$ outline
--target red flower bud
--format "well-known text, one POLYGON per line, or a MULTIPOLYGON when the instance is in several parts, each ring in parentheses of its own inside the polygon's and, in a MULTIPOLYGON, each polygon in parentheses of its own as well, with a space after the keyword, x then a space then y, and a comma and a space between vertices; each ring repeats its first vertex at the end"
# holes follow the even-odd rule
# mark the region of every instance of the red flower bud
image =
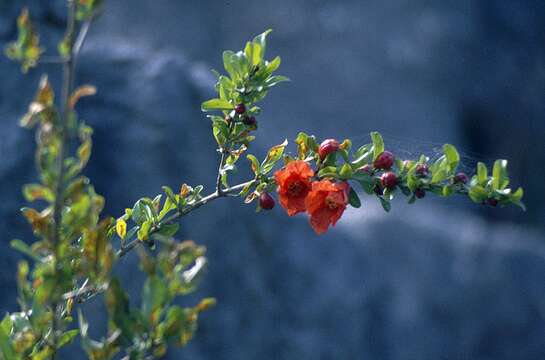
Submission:
POLYGON ((269 210, 273 209, 275 205, 275 201, 274 198, 268 193, 266 192, 261 194, 259 200, 259 204, 262 209, 269 210))
POLYGON ((490 206, 495 207, 498 205, 498 200, 493 198, 489 198, 491 199, 487 199, 489 200, 487 201, 490 206))
POLYGON ((454 182, 457 183, 459 183, 466 184, 469 180, 468 176, 465 173, 461 172, 457 174, 456 174, 454 178, 454 182))
POLYGON ((425 190, 421 189, 422 188, 418 188, 414 191, 415 197, 419 199, 424 198, 426 194, 425 190))
POLYGON ((429 171, 429 169, 427 165, 425 164, 418 164, 415 169, 415 174, 419 177, 425 177, 428 175, 429 171))
POLYGON ((234 107, 235 113, 240 115, 245 113, 246 112, 246 108, 244 104, 242 103, 238 104, 234 107))
POLYGON ((397 177, 395 173, 391 172, 387 172, 381 175, 381 182, 382 186, 389 189, 394 188, 397 184, 397 177))
POLYGON ((358 169, 358 171, 368 174, 371 174, 372 172, 372 166, 369 164, 367 164, 358 169))
POLYGON ((393 154, 392 153, 388 151, 384 151, 375 159, 374 164, 373 164, 375 168, 380 169, 386 170, 391 168, 393 166, 395 158, 393 154))
POLYGON ((339 150, 340 146, 339 142, 337 140, 333 139, 327 139, 323 141, 319 147, 318 154, 319 152, 320 159, 324 160, 328 155, 335 152, 339 150))

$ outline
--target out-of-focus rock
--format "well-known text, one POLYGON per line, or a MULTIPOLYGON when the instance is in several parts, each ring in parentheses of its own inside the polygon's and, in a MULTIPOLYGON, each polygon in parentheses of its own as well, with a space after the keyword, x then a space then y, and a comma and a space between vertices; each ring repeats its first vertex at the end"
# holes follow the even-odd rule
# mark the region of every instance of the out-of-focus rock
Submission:
MULTIPOLYGON (((505 157, 511 160, 515 182, 525 186, 532 206, 528 214, 506 211, 509 217, 531 222, 543 214, 544 204, 535 194, 543 186, 523 177, 533 169, 538 180, 544 170, 525 158, 532 152, 540 160, 539 144, 543 142, 542 71, 540 67, 545 41, 538 42, 545 11, 536 1, 521 5, 475 6, 473 2, 360 2, 293 1, 227 2, 152 2, 141 0, 121 0, 108 3, 110 9, 92 30, 80 63, 79 82, 96 84, 99 95, 81 101, 81 116, 95 128, 94 152, 87 173, 107 200, 107 214, 117 215, 141 196, 157 194, 164 183, 177 189, 182 182, 212 186, 218 162, 208 120, 200 113, 200 102, 212 94, 213 80, 207 69, 220 67, 219 56, 224 48, 238 48, 249 37, 273 26, 274 30, 269 52, 283 56, 283 72, 295 81, 272 91, 264 106, 256 152, 263 155, 266 148, 303 130, 325 137, 354 137, 362 143, 371 129, 382 130, 398 155, 413 155, 418 150, 433 151, 436 143, 449 141, 489 158, 505 157), (512 135, 499 142, 498 134, 512 135)), ((365 201, 362 209, 349 211, 340 223, 324 237, 316 238, 303 217, 287 218, 281 209, 255 215, 252 208, 231 199, 216 202, 185 218, 181 234, 209 247, 210 271, 197 295, 218 297, 218 307, 203 315, 196 339, 187 349, 172 352, 169 358, 216 359, 496 359, 537 359, 545 352, 544 294, 545 252, 543 224, 535 222, 535 231, 513 223, 491 223, 467 210, 478 208, 469 201, 427 198, 410 207, 397 203, 391 214, 384 214, 374 200, 365 201)), ((0 60, 0 200, 0 257, 5 265, 0 274, 0 309, 6 312, 16 308, 13 273, 17 255, 7 247, 11 237, 32 238, 17 209, 24 203, 18 188, 33 178, 33 135, 15 126, 33 94, 41 72, 34 70, 24 79, 14 64, 0 60)), ((43 31, 52 34, 42 39, 51 49, 62 34, 62 1, 54 2, 28 2, 43 31)), ((0 43, 13 36, 18 3, 0 2, 0 43)), ((134 255, 123 260, 119 273, 126 287, 134 294, 141 284, 134 255)), ((93 301, 84 310, 96 318, 101 305, 93 301)), ((53 66, 45 68, 58 83, 58 70, 53 66)), ((505 213, 498 209, 486 209, 480 215, 505 213)), ((66 356, 84 359, 70 350, 66 356)))

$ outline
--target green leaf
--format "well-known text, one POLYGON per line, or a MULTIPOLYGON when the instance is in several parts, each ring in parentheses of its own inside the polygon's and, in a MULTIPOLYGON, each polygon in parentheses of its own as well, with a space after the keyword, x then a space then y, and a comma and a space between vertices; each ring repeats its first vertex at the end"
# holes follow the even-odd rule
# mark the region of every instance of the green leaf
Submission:
POLYGON ((381 197, 379 197, 379 199, 383 208, 386 212, 389 212, 391 210, 391 206, 390 202, 381 197))
POLYGON ((479 185, 472 186, 469 190, 468 194, 472 201, 476 203, 480 203, 488 199, 489 195, 485 188, 479 185))
POLYGON ((407 187, 413 192, 416 190, 419 184, 419 178, 418 180, 414 174, 415 172, 415 167, 414 167, 410 169, 408 174, 407 177, 407 187))
POLYGON ((349 164, 345 163, 341 168, 339 171, 339 174, 342 179, 348 179, 352 178, 353 174, 353 172, 352 168, 349 164))
POLYGON ((232 80, 238 80, 240 77, 238 72, 234 65, 233 60, 234 52, 228 50, 223 52, 223 62, 225 70, 228 72, 232 80))
POLYGON ((251 42, 248 42, 245 48, 245 54, 246 56, 249 60, 251 65, 255 66, 260 64, 263 59, 263 50, 260 44, 251 42))
POLYGON ((269 150, 267 155, 261 166, 261 174, 266 174, 270 172, 276 163, 276 162, 280 160, 284 152, 284 150, 288 143, 287 138, 284 142, 278 145, 274 146, 269 150))
POLYGON ((511 200, 515 202, 521 200, 524 194, 524 193, 523 189, 519 187, 511 196, 511 200))
POLYGON ((433 174, 431 181, 432 184, 436 184, 441 182, 448 178, 448 172, 447 168, 443 167, 444 168, 440 168, 434 173, 433 174))
POLYGON ((135 204, 132 210, 131 218, 135 223, 140 224, 144 223, 146 220, 151 219, 152 215, 153 215, 153 211, 151 208, 149 203, 144 199, 139 199, 135 204))
POLYGON ((382 198, 388 201, 392 201, 394 197, 395 189, 396 188, 392 189, 386 188, 383 193, 383 194, 382 198))
MULTIPOLYGON (((115 326, 121 330, 121 336, 125 341, 127 343, 132 343, 134 337, 134 333, 139 331, 131 314, 129 303, 129 299, 127 293, 122 289, 118 279, 113 278, 106 292, 105 301, 111 320, 115 326)), ((84 329, 80 328, 81 330, 82 336, 84 336, 84 329)))
POLYGON ((79 330, 78 329, 74 329, 63 333, 58 339, 58 346, 59 348, 64 346, 72 342, 77 335, 79 334, 79 330))
POLYGON ((103 1, 103 0, 80 0, 76 2, 76 19, 79 21, 87 21, 92 19, 97 12, 103 1))
POLYGON ((261 57, 263 58, 265 57, 266 49, 267 41, 266 43, 267 37, 272 31, 272 29, 267 29, 266 31, 258 35, 253 39, 253 43, 260 46, 261 57))
POLYGON ((143 222, 140 228, 137 233, 137 237, 140 241, 144 241, 148 239, 150 229, 151 229, 152 222, 151 220, 147 220, 143 222))
POLYGON ((18 36, 17 41, 11 43, 6 47, 5 52, 6 56, 9 58, 20 62, 22 67, 22 72, 27 72, 29 68, 33 67, 37 65, 40 57, 44 50, 40 47, 38 34, 35 31, 30 19, 30 15, 28 9, 24 8, 17 19, 18 36))
POLYGON ((178 231, 179 229, 179 224, 173 223, 175 224, 162 224, 159 229, 157 233, 160 235, 167 237, 171 237, 175 235, 178 231))
POLYGON ((218 82, 217 85, 217 89, 220 96, 220 99, 228 100, 232 98, 232 94, 234 87, 233 83, 228 77, 224 76, 219 76, 218 82))
POLYGON ((163 192, 167 195, 167 197, 173 204, 177 204, 178 200, 176 196, 171 188, 167 186, 163 186, 162 188, 163 192))
POLYGON ((1 360, 18 360, 19 358, 14 349, 11 343, 8 335, 3 328, 0 328, 0 350, 3 357, 3 359, 1 360))
POLYGON ((265 74, 267 77, 271 75, 272 73, 278 69, 281 63, 281 58, 278 56, 272 60, 272 61, 267 64, 265 74))
POLYGON ((399 186, 399 188, 404 195, 406 196, 410 196, 412 195, 412 191, 407 187, 403 186, 399 186))
POLYGON ((358 181, 362 181, 374 184, 374 181, 370 174, 367 173, 362 171, 355 171, 352 176, 352 179, 358 181))
POLYGON ((268 78, 265 82, 265 87, 268 89, 273 87, 278 84, 282 82, 290 81, 290 79, 288 77, 279 75, 275 75, 268 78))
POLYGON ((178 208, 178 203, 175 199, 176 203, 175 201, 174 203, 168 195, 159 214, 157 220, 161 220, 170 212, 178 208))
POLYGON ((206 101, 202 103, 201 107, 202 111, 223 110, 232 110, 235 106, 228 101, 224 99, 215 98, 206 101))
POLYGON ((479 184, 482 185, 486 185, 488 178, 488 174, 487 169, 485 164, 481 162, 478 162, 477 167, 477 179, 479 184))
POLYGON ((446 144, 443 146, 443 150, 447 160, 449 167, 450 173, 456 172, 455 171, 460 161, 460 157, 458 152, 454 146, 449 144, 446 144))
POLYGON ((216 141, 220 147, 223 147, 227 141, 229 137, 229 130, 228 126, 225 121, 222 120, 224 119, 214 119, 213 122, 213 134, 216 141))
POLYGON ((180 336, 181 329, 184 322, 184 312, 182 308, 178 306, 173 306, 169 308, 165 317, 164 326, 164 334, 167 338, 176 337, 180 336))
POLYGON ((353 188, 350 188, 349 197, 349 203, 352 207, 357 208, 361 207, 361 200, 360 200, 358 195, 354 190, 353 188))
POLYGON ((508 185, 509 181, 507 173, 507 160, 496 160, 493 167, 493 171, 492 188, 495 190, 500 189, 504 189, 508 185))
POLYGON ((252 172, 256 175, 260 172, 260 165, 258 159, 253 155, 248 153, 247 158, 250 161, 251 165, 252 172))
POLYGON ((30 246, 21 240, 17 239, 15 239, 10 242, 10 246, 14 249, 30 257, 31 258, 36 261, 40 261, 41 260, 34 252, 30 246))
POLYGON ((446 185, 442 187, 442 196, 448 197, 454 193, 454 190, 448 185, 446 185))
POLYGON ((322 178, 325 177, 329 177, 336 178, 337 176, 337 168, 334 166, 329 166, 322 168, 318 173, 318 177, 322 178))
POLYGON ((167 300, 168 293, 168 289, 166 283, 157 276, 149 276, 146 281, 144 285, 142 299, 142 311, 147 318, 151 317, 156 310, 161 310, 167 300))
POLYGON ((26 200, 29 201, 44 200, 50 202, 54 202, 54 195, 52 191, 48 188, 42 185, 38 184, 28 184, 23 187, 23 194, 26 200))
POLYGON ((232 54, 230 60, 233 68, 237 74, 238 78, 243 79, 247 78, 249 74, 249 64, 250 66, 248 59, 242 51, 239 51, 239 52, 232 54))
POLYGON ((371 137, 373 145, 373 153, 374 155, 373 160, 375 160, 383 151, 384 153, 384 142, 382 136, 377 132, 371 132, 371 137))
POLYGON ((310 150, 308 144, 308 140, 309 136, 305 133, 303 132, 299 132, 294 142, 296 143, 298 151, 298 158, 302 160, 303 159, 305 159, 307 155, 310 150))

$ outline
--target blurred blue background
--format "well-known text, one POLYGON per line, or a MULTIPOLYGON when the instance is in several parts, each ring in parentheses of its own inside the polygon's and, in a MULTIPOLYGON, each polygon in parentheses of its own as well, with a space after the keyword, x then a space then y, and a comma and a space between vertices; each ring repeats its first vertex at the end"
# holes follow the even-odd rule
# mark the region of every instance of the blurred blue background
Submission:
MULTIPOLYGON (((281 209, 255 215, 253 207, 239 204, 237 199, 218 201, 188 216, 182 223, 182 236, 207 246, 211 267, 196 297, 217 297, 218 306, 202 317, 196 339, 185 349, 171 352, 168 359, 416 359, 542 359, 545 354, 545 166, 545 3, 541 0, 374 1, 276 0, 244 1, 111 0, 92 29, 80 62, 78 81, 97 85, 100 94, 82 102, 81 114, 95 129, 95 149, 87 173, 107 202, 106 214, 117 215, 141 196, 157 194, 164 183, 177 189, 184 182, 212 187, 217 164, 209 121, 200 113, 200 102, 214 95, 211 68, 221 69, 221 51, 241 48, 248 39, 270 27, 274 29, 269 42, 268 56, 282 56, 281 72, 293 80, 270 91, 259 120, 259 136, 254 148, 256 155, 302 130, 323 137, 352 138, 363 144, 370 130, 382 131, 390 148, 403 157, 435 152, 442 142, 451 142, 463 150, 468 168, 478 160, 509 159, 513 184, 525 186, 528 211, 482 208, 465 199, 427 199, 409 207, 399 200, 390 214, 385 214, 375 199, 368 199, 360 210, 349 210, 333 231, 316 238, 303 216, 289 219, 281 209)), ((18 210, 24 203, 19 189, 34 179, 32 134, 16 127, 34 93, 41 73, 47 72, 58 85, 59 67, 48 65, 21 76, 17 65, 0 59, 0 257, 0 311, 16 310, 14 270, 19 257, 8 245, 11 238, 33 239, 18 210)), ((64 31, 65 12, 63 0, 0 0, 0 46, 15 38, 15 17, 23 5, 28 5, 39 26, 42 41, 53 51, 64 31)), ((127 288, 136 293, 142 283, 135 256, 122 260, 119 272, 127 288)), ((100 320, 103 309, 99 300, 84 306, 86 316, 100 320)), ((70 349, 62 358, 84 359, 77 349, 70 349)), ((91 330, 97 338, 105 331, 100 322, 91 330)))

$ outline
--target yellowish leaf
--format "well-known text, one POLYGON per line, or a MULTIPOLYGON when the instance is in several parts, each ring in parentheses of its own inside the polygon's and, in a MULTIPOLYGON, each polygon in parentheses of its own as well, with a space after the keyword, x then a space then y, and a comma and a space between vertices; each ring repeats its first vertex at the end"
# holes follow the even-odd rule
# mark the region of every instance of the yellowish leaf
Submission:
POLYGON ((118 219, 116 223, 116 232, 118 236, 122 239, 124 239, 126 235, 127 226, 126 222, 122 219, 118 219))

